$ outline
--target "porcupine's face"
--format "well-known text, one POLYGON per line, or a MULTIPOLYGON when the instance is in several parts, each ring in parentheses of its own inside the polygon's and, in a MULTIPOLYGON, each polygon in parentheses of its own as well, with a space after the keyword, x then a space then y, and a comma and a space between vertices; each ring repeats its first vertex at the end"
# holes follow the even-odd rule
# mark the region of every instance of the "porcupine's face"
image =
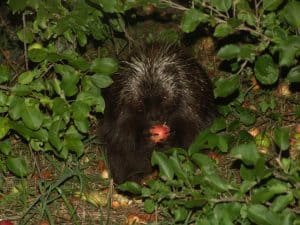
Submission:
POLYGON ((131 61, 125 63, 126 67, 123 75, 127 76, 125 85, 121 91, 121 103, 129 107, 131 112, 137 115, 137 117, 141 117, 150 124, 157 123, 167 123, 169 117, 176 109, 180 100, 179 93, 179 82, 175 80, 177 71, 175 63, 173 61, 172 55, 167 57, 164 55, 159 55, 151 56, 151 58, 146 58, 145 54, 140 56, 131 58, 131 61))

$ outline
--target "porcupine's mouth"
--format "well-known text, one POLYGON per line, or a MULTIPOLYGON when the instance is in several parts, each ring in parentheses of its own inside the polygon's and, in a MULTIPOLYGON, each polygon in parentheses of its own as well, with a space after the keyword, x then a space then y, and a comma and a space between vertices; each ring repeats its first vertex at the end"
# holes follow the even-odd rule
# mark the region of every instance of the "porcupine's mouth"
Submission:
POLYGON ((157 123, 153 125, 152 125, 149 130, 150 137, 150 141, 155 144, 165 143, 169 138, 170 136, 170 127, 164 123, 157 123))

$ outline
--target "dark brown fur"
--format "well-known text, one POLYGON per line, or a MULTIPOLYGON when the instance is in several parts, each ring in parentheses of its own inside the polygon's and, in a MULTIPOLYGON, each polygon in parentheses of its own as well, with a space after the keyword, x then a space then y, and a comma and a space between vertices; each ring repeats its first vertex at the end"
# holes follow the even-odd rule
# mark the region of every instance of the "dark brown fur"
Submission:
POLYGON ((128 60, 122 62, 121 69, 119 73, 113 76, 114 82, 112 86, 104 93, 106 104, 103 123, 101 127, 101 134, 106 144, 108 158, 112 175, 116 183, 120 183, 126 180, 131 180, 138 181, 142 176, 151 172, 150 156, 153 150, 159 148, 163 149, 169 146, 187 148, 191 143, 199 131, 209 125, 216 114, 214 100, 211 83, 205 73, 195 60, 187 56, 179 47, 155 44, 137 48, 130 56, 128 60), (171 134, 167 142, 157 145, 150 141, 149 129, 152 124, 162 124, 164 123, 170 127, 171 134))

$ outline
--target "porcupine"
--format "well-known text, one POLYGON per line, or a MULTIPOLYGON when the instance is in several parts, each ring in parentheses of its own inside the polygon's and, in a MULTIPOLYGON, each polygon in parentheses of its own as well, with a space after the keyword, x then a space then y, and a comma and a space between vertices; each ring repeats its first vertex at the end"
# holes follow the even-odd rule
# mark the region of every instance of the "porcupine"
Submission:
POLYGON ((150 161, 153 149, 164 149, 171 146, 186 148, 191 144, 198 132, 208 126, 216 115, 216 108, 210 80, 200 65, 179 46, 155 43, 137 47, 129 55, 128 60, 121 61, 121 70, 113 76, 114 84, 103 93, 106 103, 103 122, 100 129, 100 134, 105 142, 111 173, 115 183, 121 183, 127 180, 138 181, 145 175, 151 173, 152 169, 150 161), (155 142, 150 138, 156 134, 151 133, 151 127, 157 123, 168 128, 166 138, 155 142))

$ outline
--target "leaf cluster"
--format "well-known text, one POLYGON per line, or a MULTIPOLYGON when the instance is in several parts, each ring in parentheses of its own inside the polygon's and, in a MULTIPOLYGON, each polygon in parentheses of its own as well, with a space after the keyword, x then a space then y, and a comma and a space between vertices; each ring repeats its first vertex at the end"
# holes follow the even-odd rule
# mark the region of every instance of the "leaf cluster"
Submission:
MULTIPOLYGON (((229 154, 238 165, 239 179, 225 178, 218 168, 222 155, 209 155, 202 153, 204 149, 217 147, 219 133, 215 133, 211 130, 202 131, 188 150, 178 149, 173 149, 166 153, 154 152, 152 156, 152 164, 157 166, 159 171, 159 179, 149 181, 144 188, 130 181, 120 185, 119 189, 140 195, 145 199, 144 206, 146 212, 153 213, 158 207, 169 219, 171 224, 177 223, 182 224, 258 224, 263 225, 278 224, 297 224, 300 220, 299 212, 293 210, 299 208, 299 175, 300 167, 295 161, 285 158, 280 159, 279 167, 270 166, 267 155, 260 152, 254 140, 250 140, 246 143, 242 144, 233 143, 229 145, 229 154)), ((286 136, 286 130, 278 129, 274 135, 278 149, 286 149, 286 144, 289 140, 286 136)))
POLYGON ((69 153, 74 152, 78 158, 84 153, 84 141, 89 137, 88 133, 92 124, 97 122, 97 117, 104 111, 105 103, 100 90, 112 84, 111 75, 118 70, 118 61, 114 58, 98 54, 91 58, 83 57, 81 47, 87 46, 88 36, 96 40, 103 41, 107 39, 112 29, 117 29, 118 19, 115 15, 109 22, 105 21, 104 11, 109 11, 110 4, 105 4, 98 10, 97 5, 91 6, 84 1, 70 1, 64 4, 60 1, 7 1, 13 13, 23 13, 23 25, 17 33, 18 38, 24 44, 26 67, 24 71, 15 71, 8 65, 0 64, 0 151, 5 157, 8 169, 18 176, 23 177, 30 173, 30 169, 26 164, 24 158, 13 151, 10 142, 10 137, 15 134, 28 142, 31 149, 37 151, 50 152, 62 159, 67 159, 69 153), (33 18, 28 16, 34 14, 33 18))

